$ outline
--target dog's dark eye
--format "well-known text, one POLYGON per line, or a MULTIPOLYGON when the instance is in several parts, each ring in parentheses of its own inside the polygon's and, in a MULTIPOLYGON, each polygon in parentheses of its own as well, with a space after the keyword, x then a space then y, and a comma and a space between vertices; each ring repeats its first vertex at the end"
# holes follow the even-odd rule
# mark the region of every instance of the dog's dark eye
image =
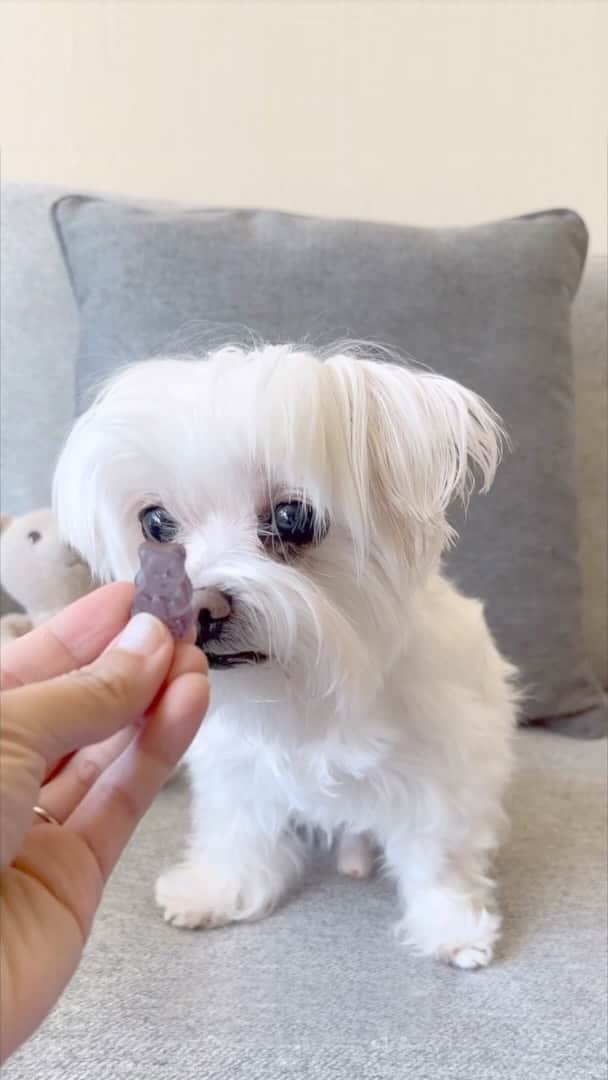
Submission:
POLYGON ((27 537, 29 541, 33 544, 37 543, 41 538, 41 534, 38 530, 35 530, 28 532, 27 537))
POLYGON ((320 522, 314 509, 310 504, 299 500, 291 500, 276 504, 273 510, 271 528, 272 533, 284 543, 301 546, 309 544, 325 535, 327 531, 327 522, 320 522))
POLYGON ((168 512, 161 506, 149 506, 140 512, 139 517, 144 537, 148 540, 153 540, 162 543, 168 543, 174 539, 178 531, 178 524, 168 512))

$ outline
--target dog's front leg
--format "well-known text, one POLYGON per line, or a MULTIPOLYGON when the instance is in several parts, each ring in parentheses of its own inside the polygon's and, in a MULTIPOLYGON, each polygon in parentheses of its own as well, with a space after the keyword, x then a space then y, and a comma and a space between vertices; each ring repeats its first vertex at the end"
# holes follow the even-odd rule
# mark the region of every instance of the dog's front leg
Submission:
POLYGON ((271 913, 300 874, 305 849, 288 826, 288 808, 267 788, 252 782, 253 763, 232 761, 229 770, 210 755, 206 762, 196 761, 191 766, 193 793, 193 827, 185 859, 162 874, 156 883, 156 898, 166 921, 183 928, 215 927, 238 921, 259 919, 271 913))
POLYGON ((500 917, 492 902, 492 882, 486 875, 486 853, 473 847, 458 852, 450 851, 440 840, 427 837, 424 843, 412 838, 406 843, 398 832, 387 839, 385 850, 387 863, 396 878, 405 913, 396 928, 399 939, 422 954, 436 957, 460 968, 471 969, 485 966, 491 961, 500 926, 500 917))

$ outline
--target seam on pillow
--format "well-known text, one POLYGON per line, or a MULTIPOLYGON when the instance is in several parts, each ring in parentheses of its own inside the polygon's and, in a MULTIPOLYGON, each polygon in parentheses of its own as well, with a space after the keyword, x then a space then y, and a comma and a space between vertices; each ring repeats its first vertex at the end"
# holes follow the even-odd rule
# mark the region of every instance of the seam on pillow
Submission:
POLYGON ((75 193, 63 196, 53 202, 50 208, 50 217, 54 233, 57 239, 72 291, 79 308, 80 302, 76 282, 76 275, 70 259, 68 246, 64 236, 64 227, 60 219, 60 209, 64 203, 82 204, 101 201, 105 201, 94 196, 84 195, 75 193))

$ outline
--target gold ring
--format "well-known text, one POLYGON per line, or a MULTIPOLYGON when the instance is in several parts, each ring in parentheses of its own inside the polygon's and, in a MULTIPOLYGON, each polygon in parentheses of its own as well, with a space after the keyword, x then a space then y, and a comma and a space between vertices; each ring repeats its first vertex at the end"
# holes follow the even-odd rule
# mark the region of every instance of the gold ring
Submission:
POLYGON ((54 817, 46 810, 42 806, 35 805, 33 808, 33 813, 39 817, 43 822, 61 827, 60 824, 55 817, 54 817))

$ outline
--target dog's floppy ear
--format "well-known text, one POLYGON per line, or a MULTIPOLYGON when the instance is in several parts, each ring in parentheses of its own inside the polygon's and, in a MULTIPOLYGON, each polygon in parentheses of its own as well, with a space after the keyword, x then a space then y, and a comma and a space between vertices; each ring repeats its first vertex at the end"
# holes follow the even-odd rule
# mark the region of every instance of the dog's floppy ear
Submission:
POLYGON ((60 537, 76 551, 91 566, 95 568, 95 575, 101 583, 111 580, 110 566, 107 557, 107 545, 104 541, 104 533, 99 524, 99 518, 105 511, 111 486, 104 481, 108 454, 95 421, 96 406, 79 417, 69 433, 56 465, 53 481, 53 508, 60 537))
MULTIPOLYGON (((329 361, 349 399, 351 435, 351 457, 356 484, 376 518, 376 525, 401 538, 406 548, 430 545, 438 551, 452 535, 445 515, 449 505, 456 497, 465 502, 476 485, 482 492, 490 488, 500 457, 504 437, 498 416, 479 396, 449 378, 419 370, 405 364, 388 363, 340 356, 329 361)), ((414 549, 411 557, 418 557, 424 553, 414 549)))

